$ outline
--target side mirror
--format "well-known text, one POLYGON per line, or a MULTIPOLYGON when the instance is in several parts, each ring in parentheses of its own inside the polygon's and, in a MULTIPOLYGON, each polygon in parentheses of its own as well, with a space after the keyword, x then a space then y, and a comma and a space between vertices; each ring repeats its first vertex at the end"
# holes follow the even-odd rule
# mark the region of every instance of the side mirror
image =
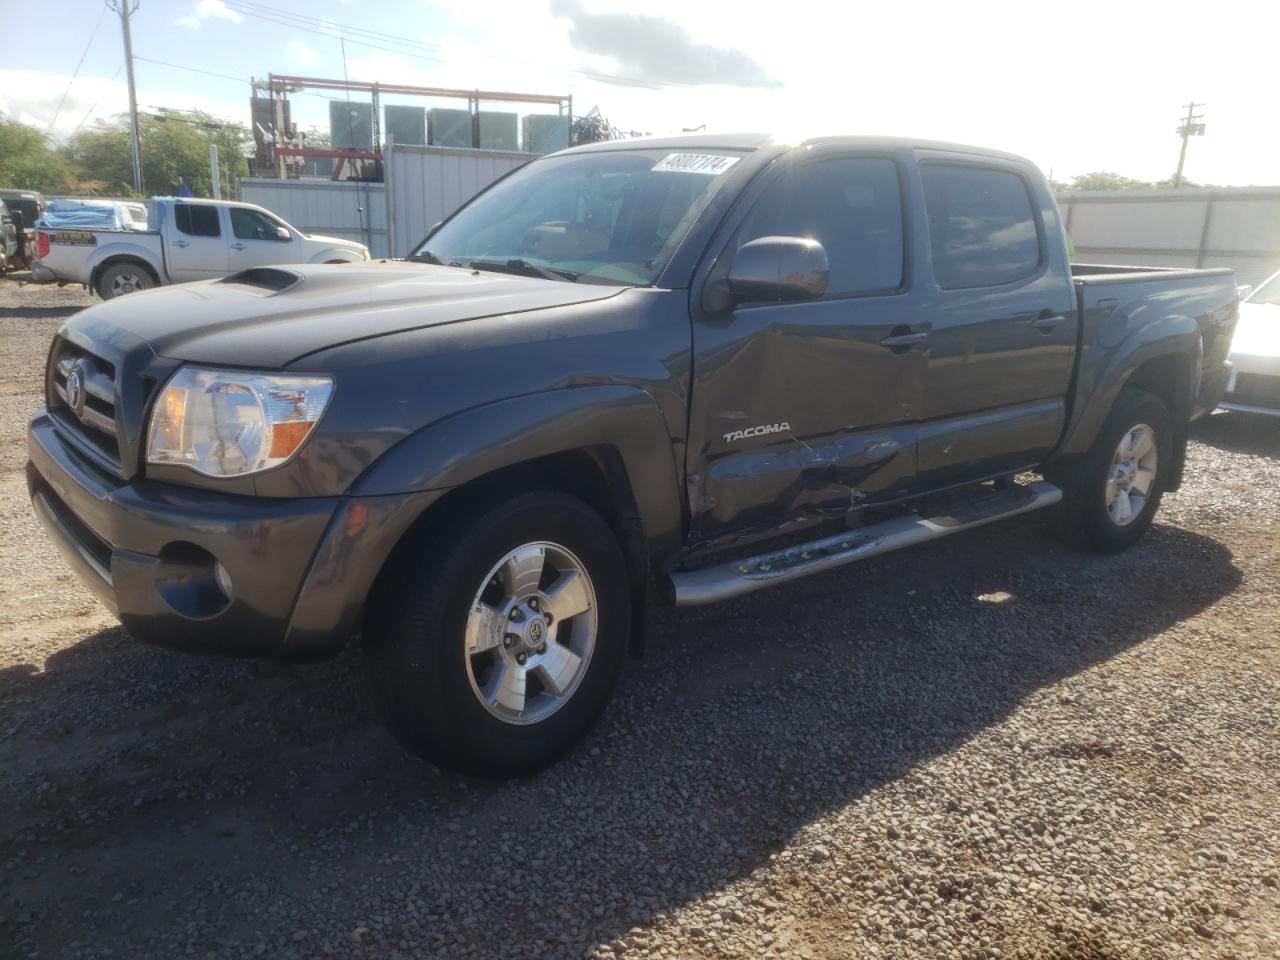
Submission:
POLYGON ((277 240, 282 241, 292 241, 292 235, 288 229, 282 226, 276 227, 275 235, 277 240))
POLYGON ((1237 295, 1239 300, 1244 301, 1250 296, 1253 291, 1254 287, 1248 284, 1237 285, 1237 295))
POLYGON ((827 290, 830 274, 828 257, 821 243, 811 239, 795 237, 768 236, 753 240, 743 245, 735 254, 727 276, 728 292, 737 301, 781 301, 814 299, 822 296, 827 290))

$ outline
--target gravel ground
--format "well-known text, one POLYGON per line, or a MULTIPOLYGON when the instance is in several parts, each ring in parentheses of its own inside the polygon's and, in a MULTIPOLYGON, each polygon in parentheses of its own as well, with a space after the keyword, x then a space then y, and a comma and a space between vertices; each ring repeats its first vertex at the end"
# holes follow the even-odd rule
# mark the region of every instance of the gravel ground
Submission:
POLYGON ((537 778, 502 784, 467 781, 406 758, 369 712, 357 657, 303 667, 201 658, 141 647, 116 627, 66 571, 30 515, 21 474, 24 421, 39 404, 39 379, 50 334, 87 296, 0 282, 0 516, 0 957, 638 957, 1247 958, 1280 956, 1280 616, 1280 423, 1217 415, 1195 429, 1187 481, 1139 549, 1109 559, 1073 553, 1050 540, 1034 515, 722 606, 655 615, 647 659, 630 667, 602 724, 576 754, 537 778))

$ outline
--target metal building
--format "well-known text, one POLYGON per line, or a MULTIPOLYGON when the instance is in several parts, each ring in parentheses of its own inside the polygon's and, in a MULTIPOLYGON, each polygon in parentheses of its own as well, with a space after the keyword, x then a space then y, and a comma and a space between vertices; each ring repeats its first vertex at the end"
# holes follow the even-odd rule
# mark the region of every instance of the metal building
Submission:
POLYGON ((1254 285, 1280 268, 1280 187, 1230 187, 1116 191, 1065 192, 1056 198, 1079 262, 1104 262, 1151 266, 1198 267, 1232 267, 1240 283, 1254 285))
POLYGON ((261 178, 240 178, 238 199, 260 205, 276 213, 302 231, 360 241, 369 247, 373 257, 405 256, 425 237, 431 226, 448 215, 499 177, 533 159, 533 155, 501 151, 401 145, 393 139, 385 157, 385 183, 261 178))

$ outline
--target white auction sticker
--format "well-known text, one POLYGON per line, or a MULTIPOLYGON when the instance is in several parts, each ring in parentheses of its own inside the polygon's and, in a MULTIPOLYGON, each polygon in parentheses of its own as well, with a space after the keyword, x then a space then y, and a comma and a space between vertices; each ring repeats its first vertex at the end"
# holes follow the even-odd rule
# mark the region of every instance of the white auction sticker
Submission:
POLYGON ((683 172, 704 174, 713 176, 723 173, 739 161, 739 157, 682 153, 674 153, 667 156, 653 167, 652 171, 663 172, 683 172))

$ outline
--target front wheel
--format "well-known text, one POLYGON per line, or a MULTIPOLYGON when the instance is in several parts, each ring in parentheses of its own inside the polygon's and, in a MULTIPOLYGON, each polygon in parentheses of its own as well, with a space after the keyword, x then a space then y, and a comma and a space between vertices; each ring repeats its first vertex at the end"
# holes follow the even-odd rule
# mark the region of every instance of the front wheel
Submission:
POLYGON ((553 492, 533 492, 490 508, 443 544, 428 537, 410 555, 400 577, 374 597, 365 645, 374 692, 389 727, 406 748, 442 766, 480 776, 509 777, 532 773, 567 752, 590 728, 606 703, 622 663, 630 629, 629 588, 625 562, 608 523, 581 501, 553 492))
POLYGON ((1166 472, 1173 460, 1173 434, 1171 418, 1165 405, 1157 396, 1141 389, 1125 387, 1091 449, 1075 463, 1048 472, 1049 478, 1061 486, 1065 496, 1053 513, 1055 527, 1065 540, 1105 553, 1118 552, 1136 543, 1151 525, 1163 495, 1166 472))

